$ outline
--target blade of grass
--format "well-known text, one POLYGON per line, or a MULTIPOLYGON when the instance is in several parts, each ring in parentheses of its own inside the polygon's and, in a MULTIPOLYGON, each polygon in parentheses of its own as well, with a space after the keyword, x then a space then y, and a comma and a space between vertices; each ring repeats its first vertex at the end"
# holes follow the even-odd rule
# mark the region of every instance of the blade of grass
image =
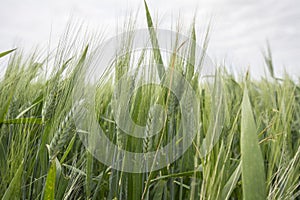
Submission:
POLYGON ((2 123, 0 120, 0 125, 3 124, 42 124, 42 120, 41 118, 37 118, 31 117, 33 118, 24 118, 10 119, 2 121, 2 123))
POLYGON ((159 180, 171 178, 186 177, 191 177, 196 173, 201 173, 202 171, 201 167, 199 170, 188 171, 186 172, 182 172, 174 174, 163 175, 151 180, 150 182, 154 182, 159 180))
POLYGON ((49 169, 46 181, 45 187, 44 200, 54 200, 55 198, 55 189, 56 173, 56 164, 55 160, 52 160, 51 163, 50 169, 49 169))
POLYGON ((167 181, 165 180, 160 180, 154 187, 154 195, 153 199, 163 199, 164 193, 164 192, 166 185, 167 181))
POLYGON ((19 199, 20 197, 20 192, 22 180, 22 176, 23 172, 24 161, 22 161, 15 175, 9 185, 9 186, 5 192, 5 193, 2 198, 2 200, 19 199))
POLYGON ((262 199, 260 200, 266 199, 266 186, 265 179, 264 164, 260 147, 258 142, 258 138, 256 133, 257 131, 248 94, 248 90, 249 89, 245 88, 244 93, 242 104, 241 129, 241 149, 242 171, 242 178, 243 196, 245 200, 257 200, 262 199))
POLYGON ((76 138, 76 134, 75 133, 71 140, 61 159, 60 160, 61 165, 65 160, 69 154, 71 150, 72 149, 76 138))
MULTIPOLYGON (((17 87, 17 80, 11 87, 9 92, 6 94, 8 95, 6 99, 6 102, 4 102, 4 106, 2 103, 3 106, 1 110, 0 108, 0 128, 1 126, 1 121, 2 123, 5 119, 7 114, 13 97, 16 89, 17 87)), ((5 96, 5 93, 4 94, 5 96)))
POLYGON ((155 30, 153 24, 152 18, 148 8, 148 6, 145 0, 144 1, 144 2, 146 13, 147 23, 149 32, 151 39, 151 43, 153 48, 154 58, 157 64, 157 68, 160 80, 162 80, 163 76, 164 76, 165 72, 164 66, 161 54, 159 46, 158 41, 155 30))
POLYGON ((41 98, 39 98, 38 101, 37 101, 27 108, 20 113, 16 118, 17 120, 19 118, 33 108, 42 102, 44 100, 41 98))
POLYGON ((93 159, 92 154, 88 151, 86 151, 86 198, 89 199, 91 195, 92 175, 92 171, 93 159))
POLYGON ((0 58, 5 56, 11 53, 16 50, 16 48, 14 49, 3 52, 0 53, 0 58))
POLYGON ((226 199, 226 200, 230 198, 232 192, 236 186, 237 183, 240 177, 241 173, 241 163, 240 163, 235 170, 226 183, 223 189, 222 188, 221 199, 226 199))
POLYGON ((196 38, 195 23, 195 19, 194 19, 192 27, 191 36, 191 38, 190 42, 188 62, 186 68, 186 78, 188 81, 192 81, 191 80, 194 75, 195 58, 196 56, 196 38))
POLYGON ((267 51, 263 53, 264 59, 270 74, 272 78, 275 78, 274 73, 274 67, 273 63, 272 54, 269 42, 267 42, 267 51))

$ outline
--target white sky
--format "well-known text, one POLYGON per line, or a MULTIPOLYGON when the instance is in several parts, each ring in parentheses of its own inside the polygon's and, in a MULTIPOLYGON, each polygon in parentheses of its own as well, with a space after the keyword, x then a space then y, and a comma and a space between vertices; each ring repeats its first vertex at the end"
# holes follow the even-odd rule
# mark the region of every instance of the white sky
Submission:
MULTIPOLYGON (((253 76, 264 74, 265 69, 261 52, 265 48, 267 38, 272 48, 276 74, 282 74, 284 67, 291 75, 300 76, 300 68, 299 64, 300 52, 300 1, 294 0, 277 1, 273 0, 202 0, 148 0, 148 5, 151 13, 158 22, 160 28, 169 29, 172 19, 175 23, 179 16, 183 25, 188 28, 197 8, 197 31, 200 37, 211 16, 213 20, 213 27, 208 55, 215 61, 227 64, 229 69, 241 73, 250 66, 253 76)), ((59 37, 63 32, 70 17, 83 22, 88 25, 90 30, 105 30, 110 33, 115 30, 116 24, 121 22, 128 17, 131 11, 135 12, 139 10, 138 23, 141 27, 146 27, 146 22, 143 4, 143 0, 28 0, 0 0, 0 52, 16 47, 29 51, 35 47, 45 47, 49 41, 51 32, 51 46, 55 46, 59 37)))

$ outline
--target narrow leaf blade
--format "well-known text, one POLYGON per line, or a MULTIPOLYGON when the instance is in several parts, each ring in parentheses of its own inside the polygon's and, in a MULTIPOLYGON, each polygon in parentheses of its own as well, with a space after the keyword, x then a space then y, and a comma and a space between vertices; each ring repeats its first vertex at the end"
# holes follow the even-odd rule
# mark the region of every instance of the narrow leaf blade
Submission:
POLYGON ((55 160, 52 160, 50 168, 48 172, 47 178, 46 181, 44 197, 44 200, 54 200, 55 196, 55 189, 56 173, 56 164, 55 160))
POLYGON ((247 87, 244 91, 243 102, 242 100, 241 133, 241 149, 242 171, 242 179, 243 195, 245 200, 253 199, 257 200, 262 199, 260 200, 266 199, 266 187, 265 178, 264 165, 261 151, 259 146, 258 139, 256 132, 257 130, 254 119, 250 102, 247 87))
POLYGON ((16 49, 17 48, 13 49, 3 52, 0 53, 0 58, 5 56, 11 53, 16 50, 16 49))
POLYGON ((22 178, 24 162, 22 160, 22 162, 17 170, 16 174, 15 175, 9 185, 9 186, 5 192, 5 193, 2 198, 2 200, 18 199, 18 195, 20 198, 20 193, 22 178))
POLYGON ((159 46, 158 41, 155 30, 153 26, 153 23, 151 15, 149 11, 148 6, 145 0, 144 3, 146 12, 146 16, 147 20, 148 28, 151 40, 151 42, 153 50, 154 58, 157 64, 158 75, 161 81, 165 73, 165 71, 161 54, 159 46))

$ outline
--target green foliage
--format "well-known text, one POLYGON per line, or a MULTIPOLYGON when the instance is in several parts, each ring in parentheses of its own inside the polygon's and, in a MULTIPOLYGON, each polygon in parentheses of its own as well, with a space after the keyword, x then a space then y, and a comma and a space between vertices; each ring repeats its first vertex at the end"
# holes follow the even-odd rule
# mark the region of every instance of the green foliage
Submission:
POLYGON ((20 199, 20 191, 21 187, 22 179, 23 170, 24 162, 22 161, 14 176, 5 192, 2 198, 2 200, 20 199))
POLYGON ((0 58, 5 56, 11 53, 17 49, 13 49, 11 50, 10 50, 3 52, 0 53, 0 58))
POLYGON ((48 172, 46 181, 45 185, 44 200, 54 200, 55 198, 55 189, 56 173, 56 164, 55 160, 52 160, 51 163, 50 168, 48 172))
MULTIPOLYGON (((213 81, 199 81, 200 73, 209 39, 209 28, 205 34, 201 52, 197 52, 193 43, 177 44, 169 59, 171 63, 165 63, 171 69, 155 68, 157 63, 163 62, 149 9, 145 1, 147 23, 151 37, 152 46, 157 47, 155 51, 147 52, 143 49, 136 67, 130 64, 137 59, 131 53, 118 57, 113 66, 109 68, 101 78, 95 96, 95 106, 97 120, 108 138, 120 148, 135 152, 157 151, 161 147, 167 144, 174 138, 176 142, 180 141, 177 135, 182 117, 179 104, 180 100, 169 90, 158 85, 143 86, 138 89, 124 87, 134 93, 130 98, 129 114, 134 122, 145 127, 145 138, 139 139, 128 135, 116 125, 112 103, 117 80, 128 72, 134 68, 134 73, 129 77, 136 83, 144 83, 152 78, 153 72, 159 72, 160 76, 166 73, 172 73, 172 68, 180 71, 194 89, 200 106, 199 117, 199 129, 193 143, 179 159, 162 169, 139 174, 133 174, 115 170, 99 162, 84 146, 78 135, 84 131, 77 129, 73 117, 78 105, 72 103, 72 94, 85 65, 93 58, 95 41, 82 42, 76 38, 70 38, 71 29, 62 40, 53 56, 49 54, 43 62, 34 54, 30 57, 26 58, 17 51, 12 53, 4 76, 0 81, 0 194, 3 199, 153 199, 266 199, 299 199, 300 157, 300 85, 287 76, 282 79, 270 79, 252 80, 248 75, 246 83, 240 81, 243 77, 236 79, 225 71, 225 65, 211 77, 213 81), (165 120, 161 120, 162 128, 157 134, 152 134, 160 122, 153 117, 156 111, 149 108, 155 104, 159 104, 165 116, 165 120), (189 62, 188 63, 176 55, 178 47, 184 50, 189 62), (201 62, 196 64, 195 55, 201 54, 201 62), (124 63, 128 64, 126 69, 122 67, 124 63)), ((196 25, 193 21, 189 35, 196 42, 196 25)), ((119 165, 120 155, 116 153, 112 159, 119 165)), ((130 44, 130 38, 124 38, 126 44, 130 44)), ((275 68, 268 66, 271 74, 275 68)), ((134 166, 141 165, 132 160, 134 166)))
POLYGON ((257 134, 257 130, 254 119, 248 94, 247 88, 245 88, 244 95, 242 103, 241 130, 241 155, 242 171, 242 175, 243 195, 245 200, 266 199, 266 183, 265 178, 264 163, 258 141, 257 134))

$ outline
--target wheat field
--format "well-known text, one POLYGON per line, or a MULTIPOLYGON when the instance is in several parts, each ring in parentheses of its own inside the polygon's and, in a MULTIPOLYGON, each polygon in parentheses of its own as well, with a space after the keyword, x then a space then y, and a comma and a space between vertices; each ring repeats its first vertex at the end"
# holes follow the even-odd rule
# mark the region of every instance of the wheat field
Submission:
MULTIPOLYGON (((118 111, 113 105, 115 90, 121 77, 130 78, 136 83, 151 79, 154 72, 169 74, 175 69, 184 77, 194 91, 199 111, 195 133, 192 143, 180 157, 162 168, 139 173, 126 172, 100 162, 85 146, 80 136, 83 131, 78 128, 75 118, 79 104, 74 103, 72 97, 84 68, 89 64, 95 54, 97 42, 96 38, 79 41, 73 31, 66 31, 55 52, 43 57, 37 51, 26 57, 20 49, 14 49, 0 53, 0 59, 9 58, 4 74, 0 81, 0 193, 3 200, 18 199, 178 199, 300 199, 300 87, 297 81, 293 80, 286 74, 283 79, 275 77, 270 49, 264 56, 270 76, 256 79, 248 73, 237 78, 226 71, 226 66, 217 66, 210 81, 205 82, 201 81, 201 71, 196 69, 202 66, 195 63, 195 46, 191 44, 177 44, 176 48, 181 50, 189 60, 189 64, 176 55, 175 49, 171 54, 165 68, 156 68, 155 63, 166 62, 158 48, 148 52, 143 50, 137 59, 130 50, 131 35, 124 39, 126 52, 130 52, 118 57, 112 65, 107 67, 96 88, 95 102, 96 118, 106 135, 117 147, 133 152, 156 152, 175 138, 175 142, 179 142, 180 123, 184 117, 180 105, 181 99, 169 90, 158 85, 146 85, 134 90, 130 99, 129 114, 135 123, 145 127, 144 137, 140 138, 130 136, 117 125, 115 112, 118 111), (160 123, 151 107, 154 103, 160 105, 165 114, 158 134, 152 135, 160 123), (129 75, 129 71, 136 72, 129 75)), ((152 46, 157 46, 156 33, 148 7, 145 2, 145 19, 148 25, 152 46)), ((209 27, 201 42, 204 55, 209 42, 209 27)), ((198 42, 195 25, 192 21, 188 36, 198 42)), ((123 27, 128 30, 135 30, 132 20, 123 27)), ((119 162, 119 156, 117 152, 112 159, 115 163, 119 162)), ((131 165, 140 165, 133 160, 131 165)), ((121 106, 119 112, 124 113, 121 106)), ((155 76, 158 80, 163 77, 155 76)))

